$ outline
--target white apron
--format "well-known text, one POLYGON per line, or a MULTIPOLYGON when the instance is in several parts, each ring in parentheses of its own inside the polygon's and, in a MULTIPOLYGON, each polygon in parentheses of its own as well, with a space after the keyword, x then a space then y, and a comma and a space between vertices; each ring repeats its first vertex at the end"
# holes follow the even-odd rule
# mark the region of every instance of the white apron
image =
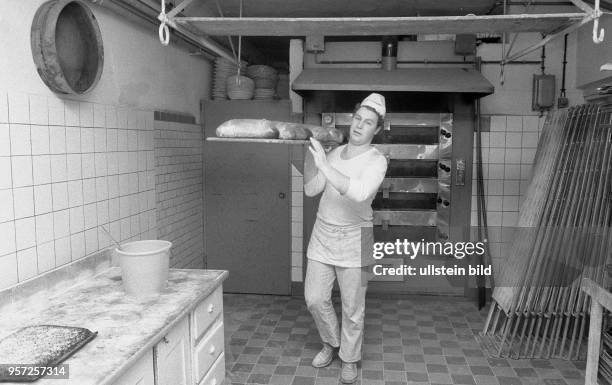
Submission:
POLYGON ((371 223, 348 226, 339 226, 326 223, 317 217, 314 225, 307 251, 307 258, 323 263, 341 267, 359 267, 371 265, 375 262, 372 253, 374 240, 373 233, 373 228, 371 223))

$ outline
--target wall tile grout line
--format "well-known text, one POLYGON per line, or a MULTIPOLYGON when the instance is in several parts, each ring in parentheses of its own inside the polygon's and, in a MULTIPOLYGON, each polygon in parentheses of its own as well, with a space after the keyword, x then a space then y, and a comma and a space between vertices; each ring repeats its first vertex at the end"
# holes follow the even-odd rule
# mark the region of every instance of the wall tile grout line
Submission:
MULTIPOLYGON (((14 244, 14 251, 16 267, 16 278, 19 283, 19 262, 17 254, 17 236, 15 214, 15 202, 14 191, 13 172, 12 141, 10 126, 12 120, 11 115, 10 107, 8 104, 8 97, 7 99, 7 107, 8 123, 9 131, 8 129, 9 141, 9 158, 11 178, 11 186, 13 205, 13 217, 12 224, 13 228, 14 244)), ((29 112, 29 105, 28 110, 29 112)))

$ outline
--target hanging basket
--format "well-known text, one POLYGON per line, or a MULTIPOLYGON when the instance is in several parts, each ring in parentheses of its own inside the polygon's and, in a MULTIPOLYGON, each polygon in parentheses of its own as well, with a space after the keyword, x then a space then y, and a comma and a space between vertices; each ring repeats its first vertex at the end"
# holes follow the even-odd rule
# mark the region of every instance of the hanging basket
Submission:
POLYGON ((93 88, 100 78, 103 67, 103 47, 101 33, 95 17, 89 7, 82 0, 52 0, 42 4, 35 14, 31 29, 31 45, 34 61, 38 72, 45 84, 54 92, 65 94, 82 94, 93 88))

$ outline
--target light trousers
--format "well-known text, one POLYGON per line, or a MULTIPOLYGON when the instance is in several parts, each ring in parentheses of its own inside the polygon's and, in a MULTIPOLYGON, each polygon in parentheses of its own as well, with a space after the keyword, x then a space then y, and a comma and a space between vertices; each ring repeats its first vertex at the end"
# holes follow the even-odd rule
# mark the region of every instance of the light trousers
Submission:
POLYGON ((365 306, 365 297, 368 280, 362 279, 362 267, 340 267, 319 262, 308 258, 307 265, 307 271, 305 281, 305 300, 308 308, 313 317, 322 341, 334 347, 340 347, 339 356, 343 362, 358 362, 361 358, 363 337, 365 306), (342 307, 342 322, 340 331, 337 317, 331 299, 332 290, 335 279, 337 278, 340 290, 342 307))

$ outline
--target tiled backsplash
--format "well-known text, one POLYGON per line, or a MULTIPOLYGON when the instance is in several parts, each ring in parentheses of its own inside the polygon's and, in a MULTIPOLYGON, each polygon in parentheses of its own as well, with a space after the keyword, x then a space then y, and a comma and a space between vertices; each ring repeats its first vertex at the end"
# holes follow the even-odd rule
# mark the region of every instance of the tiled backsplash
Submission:
MULTIPOLYGON (((505 258, 513 226, 517 224, 519 209, 528 186, 539 137, 545 118, 531 115, 522 116, 491 115, 490 132, 482 132, 483 172, 487 214, 487 220, 489 228, 489 246, 495 267, 500 265, 495 263, 495 259, 505 258)), ((472 226, 477 226, 476 149, 474 155, 472 206, 472 226)), ((476 136, 473 143, 476 144, 476 136)))
MULTIPOLYGON (((202 127, 199 125, 158 120, 154 121, 155 133, 156 195, 158 234, 159 238, 173 242, 170 264, 172 268, 204 268, 203 198, 203 156, 202 127)), ((172 119, 186 121, 176 116, 162 116, 158 116, 167 120, 172 119)))
POLYGON ((302 282, 303 272, 303 185, 303 176, 297 168, 292 163, 291 168, 292 177, 291 188, 292 192, 291 215, 291 278, 292 282, 302 282))
POLYGON ((100 227, 104 225, 116 239, 122 241, 156 237, 153 122, 153 112, 33 95, 0 92, 0 289, 16 284, 110 246, 110 240, 100 227))

